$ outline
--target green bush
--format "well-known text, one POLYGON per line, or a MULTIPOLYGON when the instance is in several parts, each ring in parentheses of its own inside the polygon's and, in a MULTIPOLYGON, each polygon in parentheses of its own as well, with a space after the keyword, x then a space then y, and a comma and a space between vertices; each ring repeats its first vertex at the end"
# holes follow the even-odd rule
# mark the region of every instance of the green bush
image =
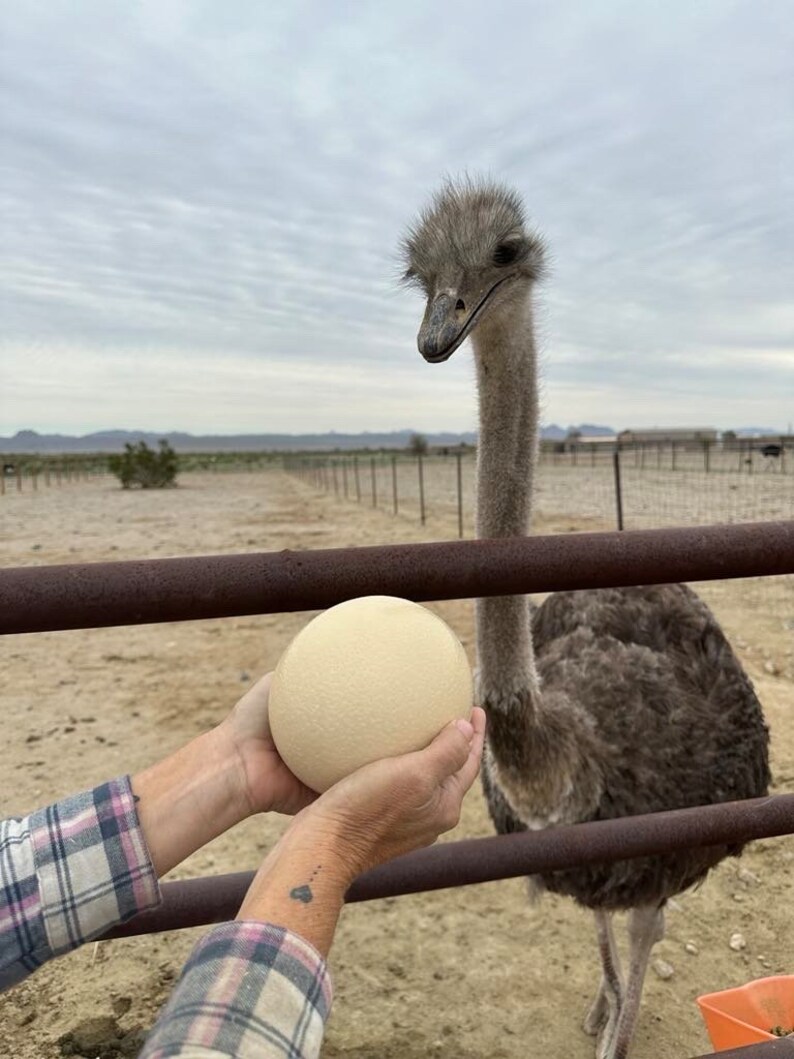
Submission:
POLYGON ((137 444, 125 443, 125 453, 111 456, 107 459, 109 469, 120 481, 123 489, 138 487, 145 489, 171 487, 176 485, 178 457, 166 440, 160 440, 159 451, 152 450, 143 440, 137 444))
POLYGON ((427 455, 429 446, 427 439, 423 434, 415 433, 411 435, 408 444, 408 450, 414 455, 427 455))

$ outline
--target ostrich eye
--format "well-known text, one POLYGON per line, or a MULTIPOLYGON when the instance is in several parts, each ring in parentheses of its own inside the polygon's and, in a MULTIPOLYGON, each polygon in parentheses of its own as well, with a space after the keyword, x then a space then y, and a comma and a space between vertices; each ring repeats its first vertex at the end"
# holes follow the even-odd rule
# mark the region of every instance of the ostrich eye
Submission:
POLYGON ((493 264, 498 267, 503 267, 514 263, 518 257, 520 252, 520 248, 518 242, 505 242, 497 245, 493 255, 493 264))

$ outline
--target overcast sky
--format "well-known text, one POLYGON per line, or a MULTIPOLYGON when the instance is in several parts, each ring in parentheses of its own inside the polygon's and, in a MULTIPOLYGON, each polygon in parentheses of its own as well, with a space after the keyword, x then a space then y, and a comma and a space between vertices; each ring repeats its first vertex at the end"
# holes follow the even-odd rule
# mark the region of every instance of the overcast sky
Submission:
POLYGON ((794 418, 794 14, 790 0, 467 2, 306 0, 284 4, 207 0, 29 0, 0 7, 0 435, 23 428, 78 433, 113 427, 217 433, 383 429, 471 429, 477 420, 469 346, 440 368, 426 365, 415 350, 421 299, 396 285, 400 232, 444 174, 486 173, 516 185, 552 250, 553 268, 539 295, 545 422, 786 427, 794 418))

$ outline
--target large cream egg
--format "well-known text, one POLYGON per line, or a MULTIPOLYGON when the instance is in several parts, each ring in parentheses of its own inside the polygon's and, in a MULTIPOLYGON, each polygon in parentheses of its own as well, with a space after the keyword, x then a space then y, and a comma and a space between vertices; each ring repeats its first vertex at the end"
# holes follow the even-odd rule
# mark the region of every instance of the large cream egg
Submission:
POLYGON ((285 763, 306 785, 320 793, 362 765, 375 760, 420 749, 430 742, 446 724, 458 718, 468 719, 474 702, 471 671, 462 644, 442 619, 414 602, 389 596, 369 596, 346 601, 317 616, 294 638, 276 667, 270 691, 269 716, 274 741, 285 763))

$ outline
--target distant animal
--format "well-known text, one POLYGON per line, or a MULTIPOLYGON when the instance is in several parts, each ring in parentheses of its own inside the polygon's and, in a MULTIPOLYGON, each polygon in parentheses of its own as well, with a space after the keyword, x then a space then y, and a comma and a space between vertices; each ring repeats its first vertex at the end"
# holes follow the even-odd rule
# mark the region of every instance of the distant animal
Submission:
MULTIPOLYGON (((688 586, 670 585, 555 593, 533 612, 525 596, 477 599, 478 700, 488 713, 488 736, 482 778, 490 813, 498 832, 514 832, 759 796, 769 787, 768 732, 754 689, 712 613, 688 586)), ((472 341, 479 395, 480 430, 477 454, 477 532, 483 538, 524 535, 529 529, 538 432, 538 392, 532 292, 544 269, 544 244, 528 227, 518 194, 498 184, 468 180, 444 185, 404 237, 405 279, 426 295, 426 310, 418 335, 418 349, 429 364, 445 362, 469 335, 472 341)), ((597 1038, 597 1059, 626 1059, 633 1035, 650 951, 664 933, 664 906, 670 897, 701 881, 715 863, 742 850, 738 843, 553 872, 532 880, 538 887, 569 896, 594 912, 603 971, 600 984, 583 1026, 597 1038), (613 912, 629 910, 629 979, 624 982, 612 927, 613 912)))

